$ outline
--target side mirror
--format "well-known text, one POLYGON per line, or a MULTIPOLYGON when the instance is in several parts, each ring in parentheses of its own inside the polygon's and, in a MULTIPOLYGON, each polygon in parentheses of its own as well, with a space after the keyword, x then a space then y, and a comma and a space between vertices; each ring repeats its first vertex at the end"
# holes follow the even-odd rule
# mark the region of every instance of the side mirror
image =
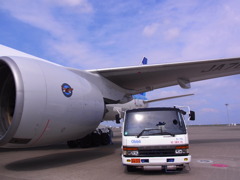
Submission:
POLYGON ((121 119, 119 114, 116 114, 115 116, 116 124, 120 124, 120 121, 121 119))
POLYGON ((190 111, 190 115, 188 116, 190 116, 190 120, 193 120, 191 121, 195 120, 195 112, 194 111, 190 111))

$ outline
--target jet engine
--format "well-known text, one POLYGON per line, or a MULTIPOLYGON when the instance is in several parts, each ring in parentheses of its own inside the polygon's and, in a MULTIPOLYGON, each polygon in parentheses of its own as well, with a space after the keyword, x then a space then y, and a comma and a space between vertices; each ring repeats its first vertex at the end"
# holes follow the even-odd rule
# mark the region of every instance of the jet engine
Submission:
POLYGON ((66 69, 62 66, 47 61, 22 57, 0 57, 0 146, 7 147, 26 147, 39 146, 62 142, 83 137, 94 130, 100 123, 104 114, 105 107, 102 93, 95 85, 84 78, 66 69))

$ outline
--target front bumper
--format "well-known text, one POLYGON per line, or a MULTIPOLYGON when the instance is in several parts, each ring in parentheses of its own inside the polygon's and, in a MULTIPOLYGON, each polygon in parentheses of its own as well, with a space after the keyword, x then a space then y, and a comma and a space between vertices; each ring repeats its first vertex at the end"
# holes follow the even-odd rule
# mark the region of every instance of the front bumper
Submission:
POLYGON ((136 166, 165 166, 178 165, 187 164, 191 162, 191 155, 185 156, 180 156, 162 157, 126 157, 122 155, 122 161, 123 165, 136 166))

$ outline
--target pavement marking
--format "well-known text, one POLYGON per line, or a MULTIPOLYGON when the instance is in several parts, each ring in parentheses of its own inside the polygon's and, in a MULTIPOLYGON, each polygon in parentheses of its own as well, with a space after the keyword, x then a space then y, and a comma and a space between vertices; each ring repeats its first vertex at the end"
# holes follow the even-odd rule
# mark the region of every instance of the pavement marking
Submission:
POLYGON ((213 163, 213 161, 211 160, 199 160, 196 162, 201 163, 213 163))
POLYGON ((213 164, 210 166, 219 167, 230 167, 228 165, 224 164, 213 164))

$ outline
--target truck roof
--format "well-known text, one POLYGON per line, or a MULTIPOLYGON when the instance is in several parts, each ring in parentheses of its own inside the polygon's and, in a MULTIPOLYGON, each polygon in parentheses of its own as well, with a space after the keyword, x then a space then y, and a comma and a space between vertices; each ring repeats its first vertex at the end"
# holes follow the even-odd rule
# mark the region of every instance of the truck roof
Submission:
POLYGON ((125 112, 135 112, 150 111, 166 111, 170 110, 183 111, 178 108, 174 107, 151 107, 149 108, 141 108, 128 110, 125 112))

